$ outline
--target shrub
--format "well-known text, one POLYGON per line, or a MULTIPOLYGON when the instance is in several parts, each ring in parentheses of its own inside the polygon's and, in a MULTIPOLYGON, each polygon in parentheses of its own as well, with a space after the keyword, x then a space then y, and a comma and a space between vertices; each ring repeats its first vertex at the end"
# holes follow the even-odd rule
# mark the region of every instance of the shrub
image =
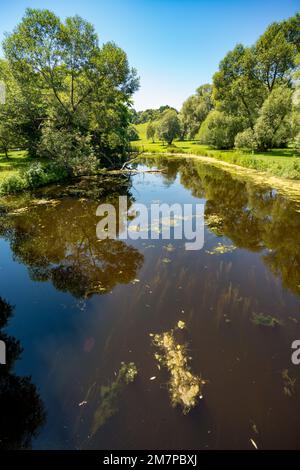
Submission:
POLYGON ((238 133, 235 138, 235 147, 241 149, 246 149, 255 150, 257 146, 257 144, 254 133, 251 128, 250 128, 238 133))
POLYGON ((234 145, 235 136, 242 130, 243 126, 241 119, 233 116, 228 115, 220 111, 214 110, 209 113, 206 119, 203 123, 201 127, 199 135, 201 142, 212 146, 218 149, 231 149, 234 145))
POLYGON ((95 155, 93 147, 91 143, 91 135, 84 135, 77 131, 62 129, 57 129, 50 126, 43 127, 41 142, 39 146, 39 154, 56 162, 58 166, 63 167, 70 176, 76 176, 84 174, 90 174, 96 171, 98 165, 98 161, 95 155))
POLYGON ((38 162, 30 165, 30 166, 27 170, 23 172, 23 176, 26 182, 27 187, 32 188, 36 188, 51 183, 59 181, 66 178, 68 174, 66 169, 59 165, 55 164, 51 162, 43 166, 40 162, 38 162))
POLYGON ((25 189, 26 189, 27 185, 26 181, 22 175, 16 174, 12 174, 14 175, 7 176, 2 182, 0 186, 0 194, 2 195, 13 194, 21 191, 25 189))
POLYGON ((129 141, 136 141, 140 139, 138 138, 140 138, 138 133, 136 129, 132 126, 131 125, 128 129, 128 137, 129 141))

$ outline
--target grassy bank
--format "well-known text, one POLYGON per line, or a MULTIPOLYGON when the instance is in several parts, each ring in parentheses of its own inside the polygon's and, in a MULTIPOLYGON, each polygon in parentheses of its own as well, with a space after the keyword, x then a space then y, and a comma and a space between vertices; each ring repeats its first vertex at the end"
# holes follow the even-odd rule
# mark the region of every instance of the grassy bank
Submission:
POLYGON ((0 153, 0 184, 5 178, 14 174, 15 175, 21 170, 26 170, 33 161, 28 155, 26 151, 22 150, 23 151, 10 151, 8 160, 3 153, 0 153))
POLYGON ((132 145, 148 153, 181 153, 192 154, 207 157, 211 157, 225 162, 260 171, 266 172, 272 175, 290 179, 300 180, 300 153, 290 148, 286 149, 276 149, 263 153, 254 152, 254 153, 245 152, 238 150, 216 150, 204 145, 199 144, 197 141, 174 141, 171 146, 165 145, 159 141, 152 142, 146 139, 146 135, 147 123, 141 124, 135 126, 141 139, 133 142, 132 145))
POLYGON ((26 151, 10 151, 7 159, 4 154, 0 154, 0 196, 17 193, 21 192, 25 190, 37 188, 49 184, 61 181, 67 177, 67 171, 63 168, 54 163, 44 159, 30 158, 26 151))

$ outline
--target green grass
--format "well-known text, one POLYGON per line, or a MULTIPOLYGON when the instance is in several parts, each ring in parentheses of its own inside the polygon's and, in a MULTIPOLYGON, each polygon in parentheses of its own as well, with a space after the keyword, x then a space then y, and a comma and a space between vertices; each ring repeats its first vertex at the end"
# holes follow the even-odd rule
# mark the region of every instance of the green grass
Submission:
POLYGON ((22 169, 27 169, 30 164, 33 160, 28 157, 27 151, 10 151, 8 160, 3 153, 0 153, 0 181, 9 176, 16 174, 22 169))
POLYGON ((156 141, 153 143, 146 138, 146 131, 148 123, 143 124, 139 124, 135 126, 140 136, 140 140, 132 142, 133 146, 148 153, 188 153, 196 155, 211 157, 223 161, 248 168, 266 172, 273 175, 291 179, 300 179, 300 153, 291 148, 283 149, 274 149, 264 153, 256 152, 252 153, 239 150, 217 150, 205 145, 201 145, 196 141, 174 141, 171 146, 165 145, 160 141, 156 141))

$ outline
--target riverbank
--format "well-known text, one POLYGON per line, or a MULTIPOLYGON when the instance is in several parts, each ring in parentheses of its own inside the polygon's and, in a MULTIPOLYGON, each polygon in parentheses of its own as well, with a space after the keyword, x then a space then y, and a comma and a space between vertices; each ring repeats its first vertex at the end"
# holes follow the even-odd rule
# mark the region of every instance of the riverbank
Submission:
POLYGON ((140 137, 139 140, 132 142, 132 146, 145 153, 176 154, 180 154, 195 155, 203 157, 208 157, 235 165, 267 173, 271 175, 291 180, 300 180, 300 153, 291 148, 281 149, 275 149, 265 152, 254 152, 254 153, 238 150, 217 150, 202 144, 195 140, 185 141, 176 140, 170 145, 166 145, 159 141, 152 142, 146 139, 146 131, 148 123, 136 125, 135 127, 140 137))
MULTIPOLYGON (((300 180, 293 180, 272 175, 266 172, 259 171, 249 168, 248 168, 210 157, 186 153, 169 153, 165 152, 162 156, 176 159, 177 158, 192 158, 204 163, 218 167, 223 169, 231 174, 244 179, 245 180, 249 179, 253 183, 262 186, 271 187, 292 200, 300 204, 300 180)), ((158 158, 162 155, 146 152, 143 154, 152 158, 158 158)))

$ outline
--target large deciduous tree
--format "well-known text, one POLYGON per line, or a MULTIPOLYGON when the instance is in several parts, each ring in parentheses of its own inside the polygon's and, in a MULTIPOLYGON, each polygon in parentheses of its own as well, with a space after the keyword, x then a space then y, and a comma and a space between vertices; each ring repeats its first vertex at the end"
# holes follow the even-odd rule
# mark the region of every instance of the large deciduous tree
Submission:
POLYGON ((212 87, 209 83, 201 86, 196 90, 196 94, 189 97, 183 104, 182 108, 180 112, 180 117, 182 125, 182 137, 188 137, 193 139, 197 133, 202 123, 206 117, 213 107, 212 98, 212 87))
POLYGON ((181 128, 179 119, 177 115, 176 111, 171 110, 165 112, 157 127, 157 135, 162 141, 167 142, 170 146, 174 139, 180 135, 181 128))
POLYGON ((129 107, 131 103, 131 96, 138 87, 138 80, 135 70, 130 68, 125 52, 113 43, 107 43, 100 47, 98 43, 98 38, 92 25, 78 16, 67 18, 63 24, 54 13, 48 10, 27 9, 22 21, 4 41, 3 48, 11 71, 25 101, 27 90, 38 97, 38 102, 42 111, 39 116, 40 122, 38 128, 41 132, 46 122, 47 134, 50 127, 54 133, 62 130, 79 133, 81 135, 90 136, 92 144, 99 154, 119 154, 124 150, 128 137, 127 129, 130 118, 129 107))

